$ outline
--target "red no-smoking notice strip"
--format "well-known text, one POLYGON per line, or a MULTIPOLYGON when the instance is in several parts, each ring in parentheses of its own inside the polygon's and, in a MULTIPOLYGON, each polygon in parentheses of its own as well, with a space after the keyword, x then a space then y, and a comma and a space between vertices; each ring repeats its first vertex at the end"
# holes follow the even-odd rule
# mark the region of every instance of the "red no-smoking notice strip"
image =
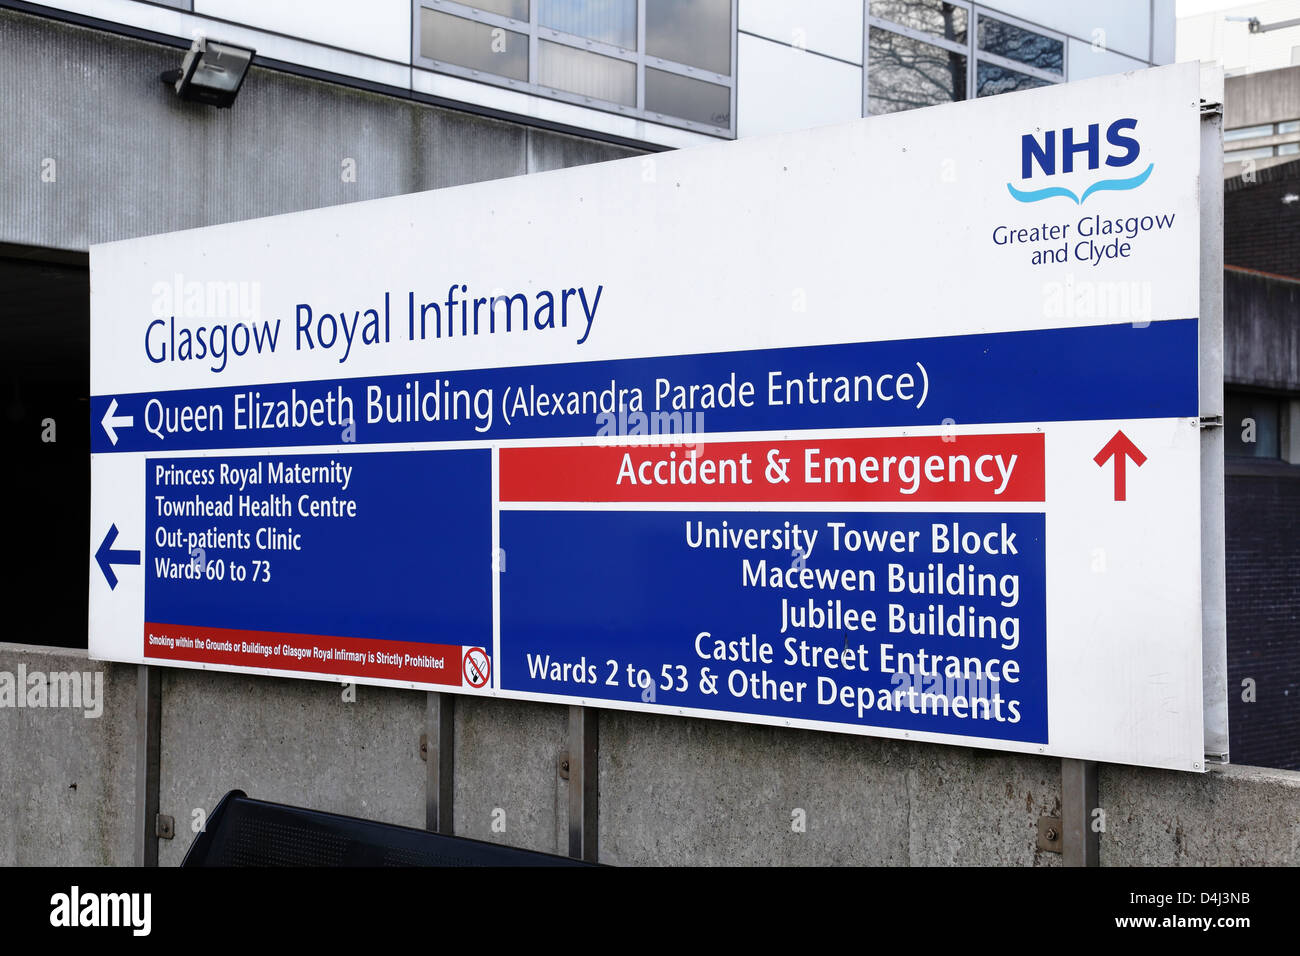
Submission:
POLYGON ((500 500, 506 502, 813 501, 995 501, 1040 502, 1044 500, 1044 436, 1040 433, 701 443, 692 445, 623 447, 587 446, 503 448, 500 453, 500 500))
POLYGON ((144 627, 144 657, 150 658, 257 667, 345 676, 358 676, 458 686, 462 685, 462 646, 244 630, 209 627, 146 623, 144 627))

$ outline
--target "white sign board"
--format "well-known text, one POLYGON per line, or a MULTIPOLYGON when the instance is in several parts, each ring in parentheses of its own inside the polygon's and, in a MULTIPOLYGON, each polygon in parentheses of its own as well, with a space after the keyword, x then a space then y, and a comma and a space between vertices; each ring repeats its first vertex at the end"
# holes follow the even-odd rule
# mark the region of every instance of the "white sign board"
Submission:
POLYGON ((92 657, 650 711, 1192 770, 1203 770, 1199 374, 1199 73, 1194 65, 1162 68, 782 135, 92 247, 92 515, 89 562, 92 657))

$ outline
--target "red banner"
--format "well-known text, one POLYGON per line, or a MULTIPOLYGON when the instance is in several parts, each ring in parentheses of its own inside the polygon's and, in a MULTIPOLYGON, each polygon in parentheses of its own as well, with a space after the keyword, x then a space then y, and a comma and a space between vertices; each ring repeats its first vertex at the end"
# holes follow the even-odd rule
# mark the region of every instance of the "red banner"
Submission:
POLYGON ((366 677, 461 686, 463 646, 256 631, 181 625, 146 623, 144 627, 144 656, 148 658, 308 672, 351 677, 366 677))
POLYGON ((582 446, 503 448, 500 452, 500 501, 525 502, 936 501, 1043 502, 1045 493, 1044 435, 1038 433, 720 442, 632 447, 582 446))

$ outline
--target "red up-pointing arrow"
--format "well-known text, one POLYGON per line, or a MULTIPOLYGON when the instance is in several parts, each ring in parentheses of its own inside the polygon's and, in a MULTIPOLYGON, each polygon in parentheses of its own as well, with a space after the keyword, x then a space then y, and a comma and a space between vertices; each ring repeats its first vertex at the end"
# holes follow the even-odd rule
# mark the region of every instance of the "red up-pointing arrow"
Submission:
POLYGON ((1094 460, 1098 466, 1104 466, 1108 460, 1114 458, 1114 501, 1126 501, 1126 474, 1127 460, 1131 459, 1139 468, 1146 461, 1146 457, 1126 435, 1120 430, 1112 437, 1095 457, 1094 460))

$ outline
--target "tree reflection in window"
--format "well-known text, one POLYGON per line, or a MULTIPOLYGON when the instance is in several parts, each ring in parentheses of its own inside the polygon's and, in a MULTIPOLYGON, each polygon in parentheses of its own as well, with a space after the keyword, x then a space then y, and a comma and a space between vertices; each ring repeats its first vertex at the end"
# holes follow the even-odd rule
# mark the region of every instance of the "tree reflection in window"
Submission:
POLYGON ((950 50, 878 28, 871 28, 869 38, 868 89, 869 111, 873 114, 888 113, 965 99, 967 90, 967 56, 950 50))
POLYGON ((940 0, 871 0, 869 9, 870 15, 916 30, 934 34, 945 39, 962 44, 967 43, 967 26, 968 14, 965 8, 940 0))
POLYGON ((992 63, 980 62, 977 66, 976 95, 982 97, 1027 89, 1037 88, 1052 85, 1050 81, 1008 69, 992 63))
POLYGON ((1046 36, 982 15, 978 21, 978 46, 980 50, 1060 75, 1063 71, 1064 47, 1063 41, 1046 36))

